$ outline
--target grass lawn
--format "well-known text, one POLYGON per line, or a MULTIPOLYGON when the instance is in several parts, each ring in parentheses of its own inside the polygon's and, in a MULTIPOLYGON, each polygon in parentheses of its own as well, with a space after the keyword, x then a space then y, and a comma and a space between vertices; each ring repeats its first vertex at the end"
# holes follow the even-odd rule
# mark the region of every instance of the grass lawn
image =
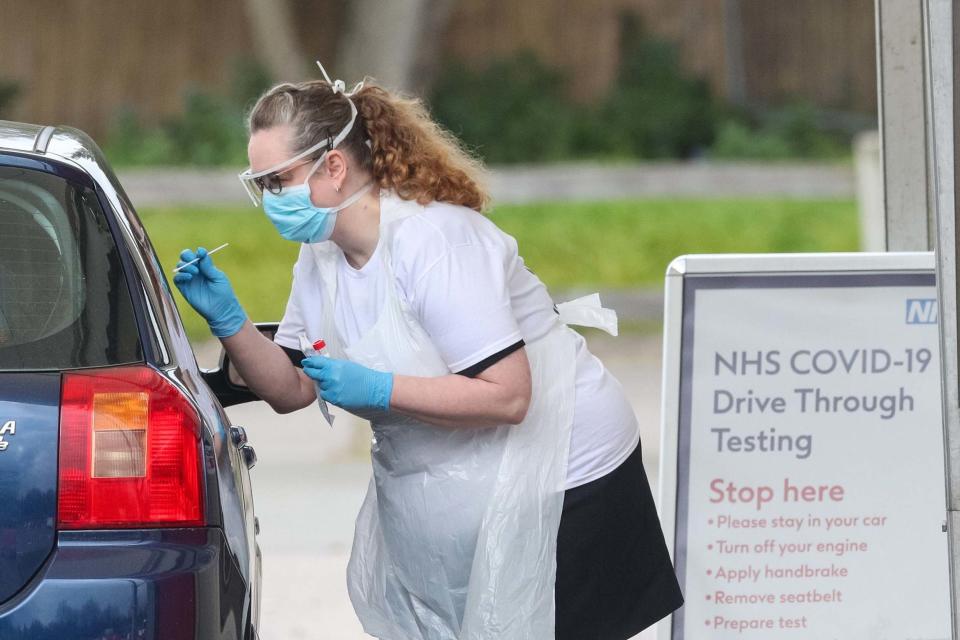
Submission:
MULTIPOLYGON (((854 200, 669 200, 637 200, 602 203, 544 203, 498 207, 490 217, 504 230, 515 237, 527 265, 554 291, 570 287, 629 288, 662 286, 665 267, 676 256, 689 253, 776 252, 826 252, 858 250, 858 220, 854 200)), ((228 274, 247 313, 255 320, 279 320, 283 312, 299 245, 280 238, 261 210, 249 207, 145 208, 139 211, 168 276, 182 248, 200 246, 211 248, 228 241, 231 245, 215 256, 216 263, 228 274)), ((176 292, 177 302, 189 333, 196 338, 207 334, 206 325, 176 292)))

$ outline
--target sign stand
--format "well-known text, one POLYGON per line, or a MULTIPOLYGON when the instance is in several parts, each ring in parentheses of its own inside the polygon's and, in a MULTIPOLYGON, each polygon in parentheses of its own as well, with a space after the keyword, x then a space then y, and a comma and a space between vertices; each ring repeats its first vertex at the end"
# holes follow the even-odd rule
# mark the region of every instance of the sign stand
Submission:
POLYGON ((932 169, 931 201, 936 215, 936 264, 941 354, 941 373, 946 474, 946 519, 944 525, 949 537, 951 589, 952 639, 960 639, 960 616, 957 611, 960 600, 960 393, 958 389, 958 352, 956 200, 957 176, 960 127, 959 115, 954 108, 958 89, 953 79, 960 70, 958 27, 958 7, 949 0, 924 0, 925 64, 928 138, 931 142, 928 164, 932 169))
POLYGON ((951 625, 947 541, 942 531, 944 497, 939 342, 933 255, 928 252, 687 256, 676 259, 667 272, 660 492, 661 518, 687 602, 658 632, 658 639, 824 637, 870 640, 877 637, 945 637, 951 625))

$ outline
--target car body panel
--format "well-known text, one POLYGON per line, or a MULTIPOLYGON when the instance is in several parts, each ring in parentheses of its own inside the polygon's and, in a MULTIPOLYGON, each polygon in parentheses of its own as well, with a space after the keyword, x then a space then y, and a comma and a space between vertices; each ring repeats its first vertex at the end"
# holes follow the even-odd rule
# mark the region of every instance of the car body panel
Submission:
POLYGON ((202 528, 84 532, 61 532, 56 549, 33 584, 22 596, 0 607, 0 638, 7 640, 129 639, 146 640, 188 640, 212 638, 223 640, 244 640, 245 612, 236 605, 243 600, 246 585, 235 564, 231 560, 220 528, 202 528))
POLYGON ((60 387, 60 373, 5 372, 0 374, 0 437, 4 443, 0 452, 0 550, 0 603, 10 598, 26 584, 37 571, 53 548, 56 536, 57 494, 57 475, 60 387))
MULTIPOLYGON (((0 163, 23 166, 49 172, 94 188, 111 227, 120 254, 137 319, 145 363, 154 367, 183 392, 201 415, 207 525, 218 529, 225 540, 221 553, 235 565, 239 577, 248 588, 242 603, 242 617, 254 626, 258 619, 260 556, 257 544, 252 492, 246 459, 231 436, 230 422, 216 396, 204 380, 185 332, 169 284, 143 226, 118 180, 97 146, 84 132, 68 127, 47 127, 0 120, 0 163)), ((86 533, 96 539, 104 532, 69 532, 70 540, 75 542, 86 533)), ((0 607, 0 624, 4 622, 8 603, 0 607)), ((62 543, 65 534, 61 532, 59 538, 62 543)), ((222 636, 196 636, 218 638, 222 636)))

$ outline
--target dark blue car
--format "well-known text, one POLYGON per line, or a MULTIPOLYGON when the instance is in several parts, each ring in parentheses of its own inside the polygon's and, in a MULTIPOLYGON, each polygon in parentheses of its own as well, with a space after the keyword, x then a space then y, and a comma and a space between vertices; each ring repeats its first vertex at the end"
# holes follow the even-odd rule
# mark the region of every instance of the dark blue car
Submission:
POLYGON ((168 640, 255 639, 259 613, 260 559, 248 469, 256 459, 242 428, 231 426, 222 407, 254 398, 231 383, 224 369, 201 371, 185 335, 169 285, 141 223, 95 143, 79 130, 0 121, 0 640, 168 640))

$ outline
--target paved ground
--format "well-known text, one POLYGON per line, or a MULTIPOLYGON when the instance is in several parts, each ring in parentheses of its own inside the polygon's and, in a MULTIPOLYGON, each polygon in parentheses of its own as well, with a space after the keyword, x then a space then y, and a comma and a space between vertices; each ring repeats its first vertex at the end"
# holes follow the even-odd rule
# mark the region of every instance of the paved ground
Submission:
MULTIPOLYGON (((670 197, 715 198, 730 197, 847 198, 855 196, 854 167, 843 163, 803 163, 713 162, 690 162, 656 162, 610 165, 587 163, 572 163, 538 166, 514 166, 507 168, 491 167, 488 183, 495 203, 504 204, 540 201, 599 201, 629 198, 670 197)), ((136 207, 180 204, 252 205, 236 178, 240 169, 152 168, 123 170, 120 175, 121 182, 136 207)))
MULTIPOLYGON (((260 542, 264 557, 264 597, 262 607, 262 638, 354 640, 367 639, 354 615, 346 593, 345 572, 355 517, 363 497, 370 472, 366 452, 369 428, 341 412, 333 430, 324 423, 318 410, 312 407, 286 416, 275 415, 264 403, 252 403, 227 410, 234 423, 245 426, 260 460, 252 473, 257 511, 261 522, 260 542)), ((613 338, 598 332, 590 332, 587 337, 591 349, 624 384, 641 424, 644 459, 655 493, 659 460, 660 335, 632 335, 613 338)), ((213 366, 218 343, 206 343, 199 348, 201 365, 213 366)), ((638 637, 649 640, 654 636, 648 632, 638 637)))

